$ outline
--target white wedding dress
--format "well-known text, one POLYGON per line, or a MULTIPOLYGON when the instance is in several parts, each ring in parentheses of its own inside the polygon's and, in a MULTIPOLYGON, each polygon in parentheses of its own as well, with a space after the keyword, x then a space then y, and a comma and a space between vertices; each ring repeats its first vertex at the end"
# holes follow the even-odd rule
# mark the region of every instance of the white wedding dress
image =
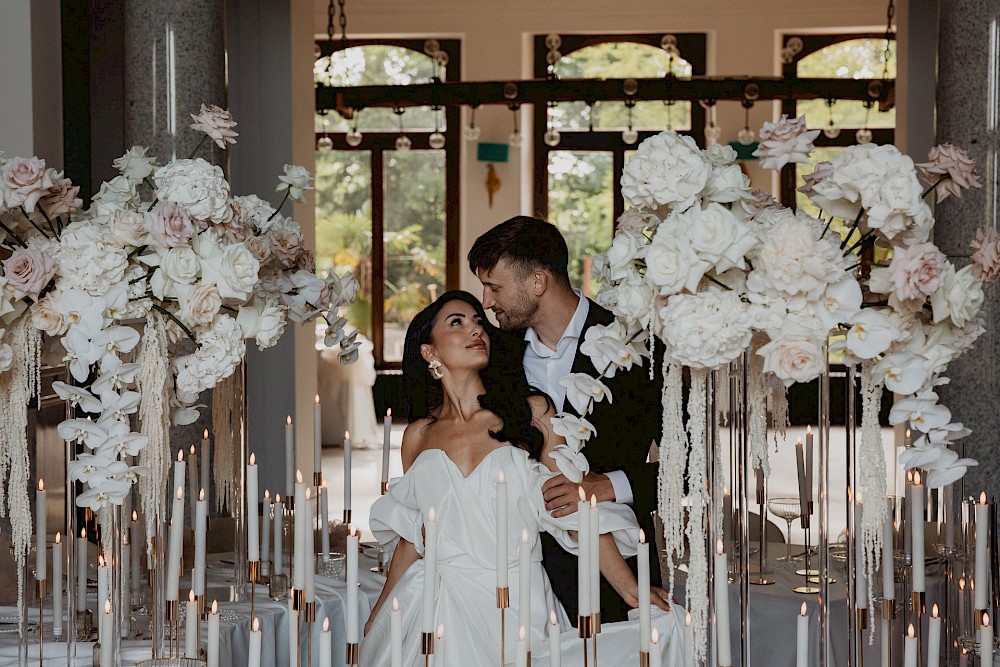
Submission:
MULTIPOLYGON (((467 478, 442 449, 423 450, 405 475, 372 506, 370 524, 375 537, 385 546, 403 537, 423 555, 422 527, 432 506, 437 520, 437 576, 434 627, 444 626, 444 652, 437 651, 431 665, 452 667, 497 666, 500 654, 500 617, 496 605, 496 506, 498 473, 503 470, 508 487, 508 562, 510 606, 506 613, 505 664, 514 664, 518 627, 525 624, 530 632, 533 667, 548 665, 549 643, 547 628, 550 610, 554 610, 561 626, 563 664, 582 664, 582 643, 554 594, 541 563, 540 530, 549 532, 569 551, 576 553, 577 541, 568 532, 576 529, 576 514, 556 520, 545 509, 540 486, 555 473, 528 458, 526 451, 507 445, 492 451, 467 478), (530 623, 519 617, 519 545, 525 528, 532 546, 530 623)), ((390 666, 392 598, 397 598, 400 608, 404 666, 424 665, 420 650, 424 572, 423 559, 419 559, 405 572, 379 612, 360 648, 360 664, 364 667, 390 666)), ((599 639, 599 655, 614 656, 613 664, 638 664, 638 620, 604 624, 599 639)), ((622 504, 600 503, 600 532, 612 534, 624 556, 635 555, 639 529, 632 510, 622 504)), ((682 609, 666 613, 653 607, 653 625, 660 632, 664 665, 681 665, 683 652, 682 609)))

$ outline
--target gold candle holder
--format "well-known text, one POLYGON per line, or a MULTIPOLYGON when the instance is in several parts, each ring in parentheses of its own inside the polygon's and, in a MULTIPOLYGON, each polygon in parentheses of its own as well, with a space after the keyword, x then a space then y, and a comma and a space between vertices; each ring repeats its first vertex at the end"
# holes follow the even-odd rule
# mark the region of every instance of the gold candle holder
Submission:
POLYGON ((650 655, 648 651, 640 651, 639 658, 639 667, 649 667, 650 663, 650 655))
POLYGON ((382 481, 380 487, 381 495, 385 495, 388 491, 389 489, 389 485, 388 481, 382 481))
POLYGON ((248 561, 248 576, 250 603, 251 608, 250 613, 250 618, 255 619, 255 601, 256 583, 259 572, 260 560, 256 561, 248 561))
POLYGON ((590 638, 593 634, 593 616, 589 615, 586 616, 578 615, 578 637, 584 639, 590 638))
POLYGON ((434 654, 434 632, 421 632, 421 654, 427 656, 434 654))
POLYGON ((496 605, 500 612, 500 636, 501 640, 500 645, 501 650, 500 661, 501 666, 505 663, 505 611, 509 606, 509 587, 496 587, 496 605))
POLYGON ((912 594, 912 604, 914 612, 919 616, 926 612, 925 603, 925 592, 921 591, 914 591, 912 594))
POLYGON ((591 615, 592 621, 592 630, 594 634, 599 634, 601 631, 601 613, 598 611, 591 615))
POLYGON ((890 599, 882 598, 882 618, 888 620, 894 620, 896 617, 896 610, 895 599, 890 599))
POLYGON ((179 600, 167 600, 165 607, 165 620, 169 626, 168 645, 169 657, 179 657, 180 653, 179 613, 179 600))
POLYGON ((348 665, 358 665, 359 661, 359 643, 346 643, 345 662, 348 665))
POLYGON ((303 611, 305 606, 305 591, 303 590, 292 589, 293 593, 293 610, 298 611, 303 611))
POLYGON ((323 487, 323 476, 321 471, 313 473, 313 486, 319 487, 323 487))
POLYGON ((343 522, 345 525, 351 523, 352 514, 352 510, 346 508, 343 512, 343 522))
POLYGON ((857 626, 859 630, 864 630, 868 628, 868 608, 861 608, 857 610, 857 626))
POLYGON ((509 587, 496 587, 496 604, 497 608, 504 609, 509 608, 509 587))
POLYGON ((316 621, 317 603, 314 601, 310 602, 305 602, 303 606, 303 620, 308 623, 313 623, 316 621))
POLYGON ((284 500, 284 508, 286 512, 290 515, 294 513, 295 498, 293 494, 288 494, 284 500))

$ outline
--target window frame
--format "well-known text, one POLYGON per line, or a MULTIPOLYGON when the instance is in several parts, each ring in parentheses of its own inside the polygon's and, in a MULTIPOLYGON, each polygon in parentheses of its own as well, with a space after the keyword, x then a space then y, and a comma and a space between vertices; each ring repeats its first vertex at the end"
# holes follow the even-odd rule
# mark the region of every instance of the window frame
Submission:
MULTIPOLYGON (((799 38, 803 44, 802 50, 794 55, 789 62, 782 64, 782 75, 787 79, 799 78, 797 70, 799 61, 823 49, 840 43, 862 39, 873 39, 884 40, 887 33, 863 32, 856 33, 801 34, 795 33, 786 33, 781 35, 781 43, 786 44, 790 38, 799 38)), ((786 206, 793 206, 796 199, 796 164, 788 163, 780 172, 780 187, 779 191, 781 203, 786 206)), ((835 138, 831 139, 821 132, 813 142, 816 148, 836 147, 846 147, 857 144, 855 134, 860 127, 840 127, 841 133, 835 138)), ((895 134, 895 128, 869 128, 872 133, 872 143, 881 145, 894 143, 895 134)), ((784 99, 781 104, 781 113, 786 114, 791 118, 797 117, 797 101, 793 99, 784 99)), ((889 37, 898 44, 894 31, 889 37)), ((894 83, 896 79, 889 79, 894 83)))
MULTIPOLYGON (((359 146, 348 146, 344 133, 316 130, 314 141, 328 135, 333 142, 332 151, 368 152, 370 156, 371 183, 372 251, 372 268, 371 337, 374 349, 376 371, 399 370, 402 362, 385 360, 385 275, 386 263, 384 237, 385 229, 385 151, 394 151, 398 131, 364 131, 359 146)), ((446 127, 442 131, 446 140, 442 149, 445 153, 445 291, 457 289, 460 281, 460 183, 461 109, 453 106, 443 106, 446 127)), ((367 46, 395 46, 427 55, 423 48, 427 38, 352 39, 348 41, 317 40, 317 59, 345 49, 367 46)), ((449 80, 448 73, 455 73, 455 80, 459 80, 461 69, 461 40, 436 38, 442 51, 448 54, 448 64, 445 70, 445 80, 449 80)), ((428 142, 433 130, 405 130, 412 143, 411 150, 432 150, 428 142)))
MULTIPOLYGON (((624 212, 624 201, 621 194, 620 178, 624 167, 626 153, 634 150, 641 141, 657 134, 659 130, 639 130, 636 144, 627 144, 622 141, 620 131, 603 130, 562 132, 559 145, 551 147, 545 143, 543 137, 547 129, 547 106, 535 105, 532 122, 535 173, 533 203, 537 215, 542 218, 548 217, 548 171, 549 151, 583 151, 612 153, 613 213, 613 225, 617 226, 617 220, 624 212)), ((705 76, 707 65, 707 35, 703 33, 677 33, 659 32, 654 33, 606 34, 559 34, 562 41, 559 50, 564 56, 587 47, 616 42, 630 42, 660 48, 660 39, 667 33, 676 37, 680 57, 692 65, 692 76, 705 76)), ((533 37, 534 53, 533 76, 541 80, 548 76, 549 67, 546 57, 548 50, 545 44, 546 35, 538 34, 533 37)), ((705 108, 692 101, 691 110, 691 129, 680 133, 692 136, 699 145, 704 145, 705 108)), ((668 99, 670 77, 665 77, 664 100, 668 99)))

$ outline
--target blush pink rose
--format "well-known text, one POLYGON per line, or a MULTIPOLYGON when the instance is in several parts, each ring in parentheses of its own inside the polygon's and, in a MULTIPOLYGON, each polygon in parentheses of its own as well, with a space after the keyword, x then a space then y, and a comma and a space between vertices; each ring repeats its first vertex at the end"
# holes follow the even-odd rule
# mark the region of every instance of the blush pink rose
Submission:
POLYGON ((7 288, 10 289, 16 299, 28 297, 36 301, 41 291, 45 288, 56 273, 56 263, 53 258, 41 250, 30 248, 17 248, 9 258, 3 261, 4 274, 7 279, 7 288))
POLYGON ((994 229, 990 228, 985 230, 978 230, 976 237, 970 245, 973 251, 971 257, 973 268, 973 274, 987 284, 992 283, 1000 279, 1000 234, 994 229))
POLYGON ((196 231, 195 223, 184 206, 173 202, 167 202, 158 206, 153 210, 145 214, 143 224, 158 245, 167 248, 172 248, 182 246, 188 246, 196 231))
POLYGON ((189 126, 194 130, 204 132, 222 149, 226 149, 228 144, 235 144, 238 135, 233 129, 237 124, 232 118, 230 112, 215 105, 208 105, 202 104, 199 114, 189 114, 195 122, 189 126))
POLYGON ((922 300, 934 293, 939 287, 947 267, 946 256, 933 243, 925 243, 906 247, 898 247, 894 249, 894 255, 889 267, 889 277, 898 298, 902 300, 922 300))
POLYGON ((277 229, 270 232, 268 236, 272 254, 283 267, 289 268, 295 265, 297 259, 302 251, 301 240, 297 234, 284 229, 277 229))
POLYGON ((50 171, 46 167, 44 161, 36 157, 28 158, 15 157, 4 164, 0 170, 0 191, 5 205, 10 208, 16 208, 22 205, 28 213, 33 212, 37 203, 54 185, 50 171))
POLYGON ((82 199, 78 197, 80 186, 73 186, 71 179, 63 178, 63 173, 52 171, 53 185, 46 194, 39 200, 38 205, 50 219, 75 212, 82 204, 82 199))
POLYGON ((931 149, 928 155, 928 162, 915 165, 920 169, 924 181, 935 186, 938 203, 952 194, 961 199, 963 191, 972 188, 981 188, 981 184, 975 160, 971 158, 965 150, 948 143, 944 143, 931 149))

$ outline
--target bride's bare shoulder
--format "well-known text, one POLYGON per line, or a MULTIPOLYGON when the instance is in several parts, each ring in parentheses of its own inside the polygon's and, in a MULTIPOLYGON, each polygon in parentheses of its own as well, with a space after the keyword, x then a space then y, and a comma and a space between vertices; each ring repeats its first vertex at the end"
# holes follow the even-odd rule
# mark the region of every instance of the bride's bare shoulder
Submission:
POLYGON ((424 448, 426 440, 425 434, 426 428, 435 421, 430 417, 425 417, 410 423, 404 430, 401 447, 401 458, 404 471, 408 470, 417 457, 424 448))

